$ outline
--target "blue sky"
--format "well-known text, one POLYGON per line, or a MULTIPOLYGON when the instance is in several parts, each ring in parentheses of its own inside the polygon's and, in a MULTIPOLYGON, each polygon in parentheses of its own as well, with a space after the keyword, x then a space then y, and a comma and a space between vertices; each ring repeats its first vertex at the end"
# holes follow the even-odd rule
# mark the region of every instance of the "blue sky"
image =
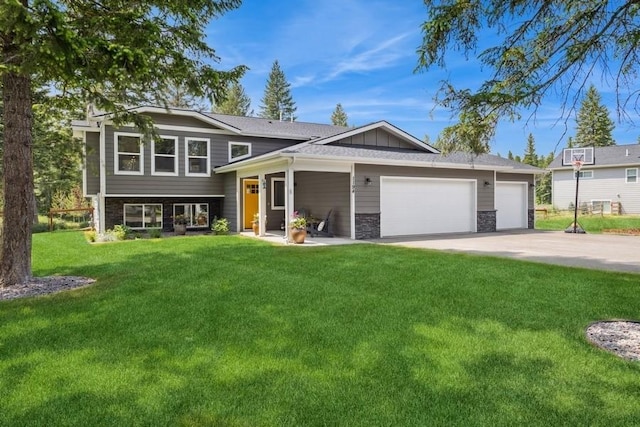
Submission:
MULTIPOLYGON (((258 114, 267 78, 276 58, 291 85, 291 92, 297 107, 297 121, 328 123, 337 103, 341 103, 348 116, 349 124, 358 126, 385 119, 421 140, 427 135, 433 143, 442 129, 454 120, 448 110, 434 107, 433 99, 442 80, 449 78, 459 88, 476 88, 487 75, 473 58, 451 55, 446 70, 434 68, 426 72, 414 73, 418 57, 415 51, 422 39, 420 26, 428 16, 423 1, 373 0, 244 0, 241 7, 213 21, 208 28, 208 41, 222 60, 218 67, 225 69, 242 63, 250 68, 241 82, 252 102, 252 109, 258 114)), ((575 119, 557 122, 561 112, 560 101, 550 96, 537 111, 535 118, 524 112, 522 120, 515 123, 501 122, 491 151, 505 156, 510 149, 515 155, 523 153, 529 132, 534 135, 538 154, 558 153, 566 142, 567 137, 575 134, 575 119)), ((614 136, 618 144, 635 143, 640 132, 627 123, 618 123, 615 113, 615 95, 594 81, 616 124, 614 136)))

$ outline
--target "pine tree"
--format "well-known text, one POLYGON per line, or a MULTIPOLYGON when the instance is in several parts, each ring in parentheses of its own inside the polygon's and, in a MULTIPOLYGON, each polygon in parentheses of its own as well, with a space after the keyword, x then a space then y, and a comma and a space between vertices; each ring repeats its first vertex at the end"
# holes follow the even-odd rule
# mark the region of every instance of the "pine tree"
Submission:
POLYGON ((280 67, 277 59, 273 65, 266 84, 264 95, 261 102, 259 117, 268 118, 276 120, 289 121, 294 121, 296 118, 294 114, 297 108, 292 98, 290 91, 290 83, 287 81, 284 73, 280 67))
POLYGON ((533 135, 530 133, 527 140, 527 143, 524 154, 523 163, 534 166, 538 166, 538 156, 535 151, 535 141, 533 135))
POLYGON ((331 121, 333 125, 338 126, 342 126, 347 127, 348 125, 348 117, 341 104, 339 102, 336 106, 336 107, 331 116, 331 121))
POLYGON ((250 115, 249 112, 251 100, 240 83, 236 82, 233 82, 227 86, 226 99, 214 107, 214 112, 224 114, 242 116, 250 115))
POLYGON ((600 96, 593 84, 588 90, 579 110, 576 118, 577 128, 577 132, 574 143, 577 147, 594 146, 608 146, 615 145, 612 135, 614 127, 614 123, 609 117, 609 113, 607 107, 602 105, 600 96))
MULTIPOLYGON (((551 204, 551 173, 545 173, 547 174, 537 175, 536 180, 536 203, 540 205, 551 204)), ((540 156, 537 166, 544 169, 552 162, 555 157, 554 153, 550 152, 547 156, 540 156)))
POLYGON ((514 160, 514 156, 511 150, 509 150, 507 156, 508 159, 510 160, 514 160))

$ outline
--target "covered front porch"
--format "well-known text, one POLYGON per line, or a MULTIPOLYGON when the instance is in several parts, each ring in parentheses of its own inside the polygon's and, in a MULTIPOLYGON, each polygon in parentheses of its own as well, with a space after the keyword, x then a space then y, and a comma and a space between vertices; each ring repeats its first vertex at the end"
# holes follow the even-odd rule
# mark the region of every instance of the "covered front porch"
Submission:
POLYGON ((257 220, 259 224, 258 235, 264 237, 270 234, 277 234, 284 240, 290 237, 288 223, 296 211, 317 222, 325 221, 328 226, 325 230, 337 238, 354 239, 354 217, 353 166, 349 163, 286 159, 277 162, 237 170, 235 179, 237 219, 236 229, 241 232, 252 230, 252 221, 257 220))

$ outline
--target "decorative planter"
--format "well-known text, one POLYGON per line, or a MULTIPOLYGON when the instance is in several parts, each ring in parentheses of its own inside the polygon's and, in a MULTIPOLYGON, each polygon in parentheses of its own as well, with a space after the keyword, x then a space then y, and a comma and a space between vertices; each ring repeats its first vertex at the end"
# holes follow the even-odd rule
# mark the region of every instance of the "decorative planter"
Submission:
POLYGON ((186 233, 186 224, 174 224, 174 231, 176 235, 185 235, 186 233))
POLYGON ((259 235, 259 223, 257 222, 252 222, 252 228, 254 232, 255 235, 259 235))
POLYGON ((301 229, 291 228, 290 231, 291 241, 297 244, 301 244, 304 243, 307 233, 306 229, 301 229))

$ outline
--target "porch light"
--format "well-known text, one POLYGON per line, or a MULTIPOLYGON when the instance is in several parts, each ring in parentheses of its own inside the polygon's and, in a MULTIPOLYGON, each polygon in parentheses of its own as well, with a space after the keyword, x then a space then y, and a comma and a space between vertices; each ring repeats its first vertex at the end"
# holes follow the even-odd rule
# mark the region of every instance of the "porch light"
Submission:
POLYGON ((266 179, 263 178, 261 184, 262 184, 262 188, 264 191, 265 189, 266 191, 267 185, 266 179))
POLYGON ((372 181, 370 177, 365 177, 365 185, 369 185, 373 182, 372 181))
POLYGON ((487 187, 491 185, 492 184, 488 181, 484 181, 484 186, 487 187))

